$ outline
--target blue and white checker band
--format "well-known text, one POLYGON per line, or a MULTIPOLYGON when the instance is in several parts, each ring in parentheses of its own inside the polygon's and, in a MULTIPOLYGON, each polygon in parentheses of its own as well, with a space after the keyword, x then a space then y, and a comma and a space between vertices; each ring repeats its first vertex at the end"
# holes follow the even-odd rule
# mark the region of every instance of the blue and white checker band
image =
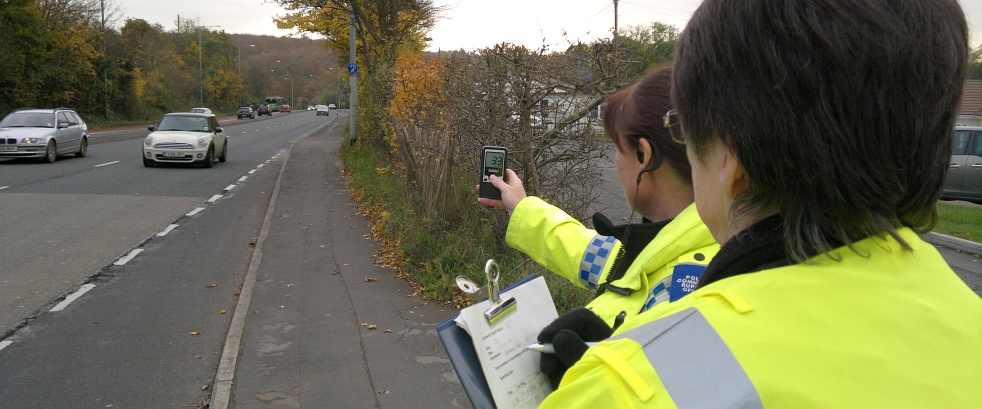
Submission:
POLYGON ((596 289, 599 283, 600 277, 603 270, 608 261, 613 255, 613 249, 616 242, 616 238, 612 236, 595 235, 587 247, 581 260, 579 276, 581 284, 590 289, 596 289))
POLYGON ((646 301, 641 310, 643 312, 662 302, 669 301, 670 299, 670 294, 669 289, 672 282, 672 276, 667 276, 661 280, 652 288, 646 301))

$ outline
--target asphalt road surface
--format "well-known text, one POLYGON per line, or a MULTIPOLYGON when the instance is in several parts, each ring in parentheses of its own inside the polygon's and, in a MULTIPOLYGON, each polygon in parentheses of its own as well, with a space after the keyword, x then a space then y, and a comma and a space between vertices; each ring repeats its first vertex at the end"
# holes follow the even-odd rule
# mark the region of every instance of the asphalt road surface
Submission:
POLYGON ((0 263, 0 407, 87 408, 139 407, 123 403, 141 402, 147 407, 198 407, 207 401, 229 323, 257 236, 284 152, 292 142, 338 119, 301 111, 248 120, 222 121, 229 139, 228 161, 210 168, 171 166, 145 168, 140 158, 145 127, 94 134, 85 158, 64 157, 52 164, 23 160, 0 160, 0 241, 5 248, 0 263))

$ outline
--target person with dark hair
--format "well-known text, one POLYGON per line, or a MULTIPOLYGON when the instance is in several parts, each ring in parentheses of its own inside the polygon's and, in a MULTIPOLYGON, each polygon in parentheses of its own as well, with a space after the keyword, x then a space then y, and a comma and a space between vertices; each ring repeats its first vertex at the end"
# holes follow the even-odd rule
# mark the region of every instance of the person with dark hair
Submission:
POLYGON ((501 192, 501 200, 481 198, 480 203, 507 209, 511 214, 505 240, 510 246, 527 254, 537 262, 579 286, 597 291, 597 296, 583 309, 577 309, 546 328, 539 336, 539 341, 554 343, 557 354, 543 356, 541 367, 554 385, 558 384, 570 362, 574 362, 584 353, 583 341, 597 341, 607 338, 619 320, 634 316, 662 302, 678 299, 694 289, 693 285, 719 247, 698 215, 693 202, 691 172, 684 145, 674 141, 662 121, 663 114, 671 109, 670 94, 671 67, 655 67, 634 84, 609 96, 602 111, 605 133, 616 146, 615 165, 619 179, 632 210, 651 222, 616 226, 600 213, 594 214, 594 230, 589 229, 563 211, 536 197, 527 197, 522 182, 512 170, 508 168, 508 183, 493 177, 492 182, 501 192), (602 332, 579 335, 566 327, 583 325, 597 322, 602 332))
POLYGON ((982 408, 982 300, 959 279, 936 250, 918 236, 932 229, 951 150, 955 116, 967 70, 967 24, 957 0, 704 0, 678 39, 672 92, 675 110, 666 115, 666 125, 685 144, 692 167, 696 209, 722 247, 702 276, 695 291, 680 301, 659 305, 625 322, 611 338, 592 347, 568 370, 560 386, 540 406, 544 408, 644 407, 659 408, 899 408, 982 408))

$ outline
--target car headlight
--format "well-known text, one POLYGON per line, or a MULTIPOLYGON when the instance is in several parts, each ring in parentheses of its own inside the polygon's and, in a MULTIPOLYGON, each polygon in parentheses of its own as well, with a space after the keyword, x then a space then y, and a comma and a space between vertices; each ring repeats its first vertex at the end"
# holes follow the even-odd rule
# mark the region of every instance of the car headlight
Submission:
POLYGON ((26 144, 42 144, 46 143, 44 138, 32 137, 26 137, 28 138, 23 138, 21 143, 26 144))
POLYGON ((207 147, 209 142, 207 137, 199 137, 198 140, 198 147, 203 148, 207 147))
POLYGON ((153 137, 151 136, 147 136, 145 140, 145 145, 148 146, 153 146, 153 137))

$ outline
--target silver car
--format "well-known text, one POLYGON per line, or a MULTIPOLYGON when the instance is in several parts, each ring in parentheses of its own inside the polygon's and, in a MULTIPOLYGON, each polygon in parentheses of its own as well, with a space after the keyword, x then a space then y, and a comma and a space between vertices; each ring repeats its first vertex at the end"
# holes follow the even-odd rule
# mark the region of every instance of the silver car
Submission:
POLYGON ((215 116, 211 114, 187 113, 171 113, 164 116, 157 126, 152 125, 147 128, 152 132, 144 139, 143 156, 143 164, 147 167, 165 163, 201 164, 204 168, 211 168, 216 158, 220 162, 227 162, 227 139, 215 116))
POLYGON ((15 158, 37 158, 50 163, 55 162, 58 156, 72 154, 78 157, 84 157, 87 153, 88 137, 87 126, 77 113, 67 108, 58 108, 54 109, 20 109, 10 113, 0 121, 0 157, 15 158))
POLYGON ((958 126, 955 130, 953 141, 953 151, 941 199, 953 199, 964 200, 982 204, 982 127, 958 126))

